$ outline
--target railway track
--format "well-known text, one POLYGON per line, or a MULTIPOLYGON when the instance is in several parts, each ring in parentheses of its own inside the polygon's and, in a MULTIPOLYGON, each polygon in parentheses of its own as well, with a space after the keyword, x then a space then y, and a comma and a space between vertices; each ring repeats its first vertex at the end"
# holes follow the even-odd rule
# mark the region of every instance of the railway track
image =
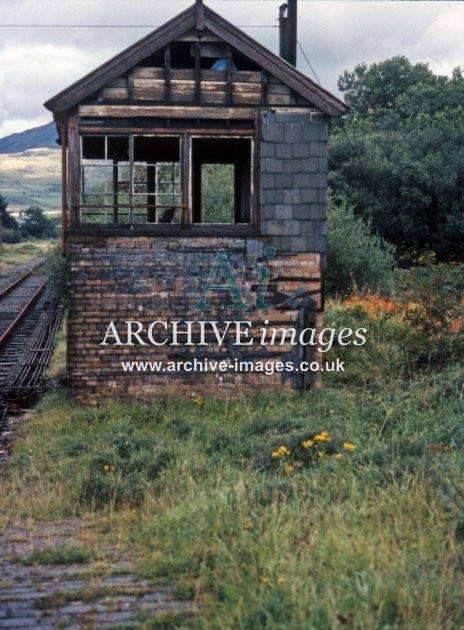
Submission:
POLYGON ((19 270, 19 274, 7 281, 2 277, 0 284, 0 428, 5 421, 8 410, 23 408, 38 398, 43 391, 46 383, 45 374, 51 354, 53 340, 61 320, 61 309, 53 295, 46 287, 46 277, 41 268, 43 260, 38 259, 31 268, 19 270))

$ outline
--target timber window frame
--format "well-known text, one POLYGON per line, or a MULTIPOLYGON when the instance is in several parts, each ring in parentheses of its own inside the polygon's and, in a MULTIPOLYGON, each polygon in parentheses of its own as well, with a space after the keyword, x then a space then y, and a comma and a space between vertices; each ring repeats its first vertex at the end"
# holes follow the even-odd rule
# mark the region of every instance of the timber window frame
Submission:
POLYGON ((150 223, 180 223, 182 205, 180 201, 180 164, 181 140, 179 136, 131 135, 85 135, 81 136, 80 161, 80 223, 82 227, 88 224, 107 225, 128 225, 150 223))
MULTIPOLYGON (((222 133, 218 130, 212 133, 188 131, 141 132, 105 129, 80 133, 79 152, 79 193, 78 226, 83 229, 92 227, 127 228, 149 226, 156 232, 158 224, 167 223, 184 228, 210 227, 219 230, 225 226, 229 230, 235 225, 252 226, 256 218, 255 208, 256 176, 255 160, 256 140, 253 133, 236 135, 229 132, 222 133), (202 166, 216 164, 223 170, 232 167, 227 171, 234 180, 230 182, 229 209, 217 213, 205 210, 201 180, 202 166)), ((213 192, 215 170, 212 168, 213 184, 213 192)))

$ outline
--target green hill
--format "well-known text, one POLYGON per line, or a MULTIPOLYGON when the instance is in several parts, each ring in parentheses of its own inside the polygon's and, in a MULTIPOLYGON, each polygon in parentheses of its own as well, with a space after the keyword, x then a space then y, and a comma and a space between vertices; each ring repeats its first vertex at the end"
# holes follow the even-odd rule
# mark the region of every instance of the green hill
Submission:
POLYGON ((12 134, 0 139, 0 154, 13 153, 17 153, 36 148, 45 148, 56 149, 58 146, 56 142, 57 136, 56 128, 54 122, 53 122, 21 132, 12 134))

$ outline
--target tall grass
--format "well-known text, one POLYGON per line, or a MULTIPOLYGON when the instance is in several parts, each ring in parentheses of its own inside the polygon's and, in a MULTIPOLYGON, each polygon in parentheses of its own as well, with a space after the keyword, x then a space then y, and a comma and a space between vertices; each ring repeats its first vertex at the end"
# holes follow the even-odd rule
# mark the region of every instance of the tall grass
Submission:
POLYGON ((462 339, 457 332, 445 362, 421 363, 413 359, 422 346, 414 326, 397 315, 386 316, 334 302, 328 309, 327 322, 365 324, 369 327, 367 347, 333 349, 335 354, 345 352, 346 373, 329 375, 324 388, 301 396, 264 395, 228 402, 212 399, 189 401, 162 398, 149 404, 108 404, 97 409, 83 408, 68 400, 62 390, 49 394, 19 428, 15 448, 0 488, 0 524, 6 526, 17 518, 48 519, 79 515, 98 519, 100 535, 126 547, 133 555, 137 572, 156 582, 173 584, 177 596, 196 600, 200 613, 184 625, 197 628, 294 629, 357 628, 455 630, 463 625, 464 565, 464 428, 462 421, 464 394, 464 364, 455 351, 462 339))

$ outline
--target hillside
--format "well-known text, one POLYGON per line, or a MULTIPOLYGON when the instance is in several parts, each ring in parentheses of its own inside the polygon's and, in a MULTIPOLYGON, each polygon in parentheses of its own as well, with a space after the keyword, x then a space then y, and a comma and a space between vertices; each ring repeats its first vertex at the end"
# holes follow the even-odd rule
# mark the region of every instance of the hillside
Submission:
POLYGON ((0 154, 24 152, 29 149, 44 148, 56 149, 58 145, 56 144, 57 134, 55 124, 51 121, 50 123, 21 132, 12 134, 0 139, 0 154))
POLYGON ((22 209, 32 206, 38 206, 49 212, 58 210, 61 206, 61 152, 58 147, 53 149, 47 148, 34 148, 21 152, 0 154, 0 194, 4 196, 8 203, 8 210, 16 214, 22 209))

